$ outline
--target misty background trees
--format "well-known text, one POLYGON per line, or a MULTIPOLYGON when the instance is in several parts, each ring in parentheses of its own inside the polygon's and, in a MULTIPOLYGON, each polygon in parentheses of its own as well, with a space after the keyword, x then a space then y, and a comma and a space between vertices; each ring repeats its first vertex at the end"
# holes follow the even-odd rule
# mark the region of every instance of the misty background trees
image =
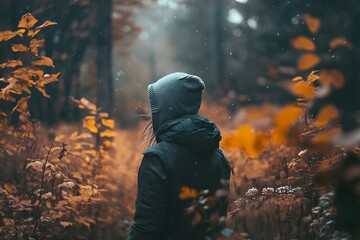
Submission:
MULTIPOLYGON (((227 99, 224 103, 233 111, 249 104, 259 104, 265 101, 277 104, 281 104, 294 99, 284 88, 283 82, 297 75, 308 75, 308 71, 300 72, 296 70, 296 62, 300 54, 291 47, 289 41, 297 35, 309 36, 316 44, 316 51, 322 61, 315 69, 330 68, 338 69, 344 74, 346 83, 342 90, 336 91, 322 101, 335 103, 343 112, 343 123, 346 129, 354 129, 358 124, 357 119, 360 100, 358 95, 359 87, 359 33, 356 29, 360 22, 360 4, 355 0, 341 2, 333 0, 321 1, 283 0, 279 1, 241 0, 161 0, 155 1, 125 0, 99 1, 92 0, 38 1, 3 0, 0 6, 0 28, 5 29, 16 27, 19 17, 28 11, 41 20, 47 19, 59 23, 54 28, 44 31, 46 54, 54 59, 56 70, 61 72, 59 83, 49 87, 52 98, 45 104, 34 96, 31 101, 31 111, 34 118, 46 120, 50 125, 62 120, 69 121, 79 119, 79 113, 69 97, 78 98, 84 96, 96 102, 102 109, 111 113, 115 118, 120 119, 123 126, 131 125, 134 121, 134 116, 148 111, 146 92, 147 84, 170 72, 177 71, 184 71, 199 75, 205 80, 207 87, 207 97, 215 101, 227 99), (304 13, 321 19, 321 25, 318 33, 314 34, 308 32, 303 19, 304 13), (327 42, 338 36, 345 37, 352 44, 351 48, 342 47, 331 50, 327 42)), ((1 43, 1 60, 11 59, 1 43)))

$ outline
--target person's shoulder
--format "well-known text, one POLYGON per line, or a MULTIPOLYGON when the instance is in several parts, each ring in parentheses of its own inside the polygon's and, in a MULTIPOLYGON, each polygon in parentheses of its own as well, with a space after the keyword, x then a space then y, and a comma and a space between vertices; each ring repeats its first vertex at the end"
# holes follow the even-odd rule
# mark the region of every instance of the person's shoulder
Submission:
POLYGON ((174 144, 167 142, 164 141, 156 144, 150 147, 149 147, 143 151, 144 156, 149 156, 154 155, 158 157, 163 159, 167 159, 171 156, 172 156, 176 155, 177 149, 177 148, 176 144, 174 144))

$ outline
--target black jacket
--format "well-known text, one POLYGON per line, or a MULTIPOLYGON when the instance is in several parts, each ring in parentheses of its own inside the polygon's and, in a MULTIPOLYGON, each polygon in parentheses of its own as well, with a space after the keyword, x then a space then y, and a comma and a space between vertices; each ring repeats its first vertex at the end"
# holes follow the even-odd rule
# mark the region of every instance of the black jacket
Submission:
POLYGON ((136 211, 132 228, 128 240, 168 240, 173 239, 180 240, 199 240, 205 238, 208 225, 204 224, 198 224, 192 228, 191 223, 193 215, 184 213, 190 202, 179 199, 180 189, 184 186, 198 190, 203 190, 207 189, 211 195, 218 189, 223 187, 220 183, 222 179, 229 180, 230 176, 230 167, 222 152, 218 149, 221 136, 217 126, 206 119, 198 115, 191 115, 178 119, 169 121, 162 125, 157 136, 158 143, 144 151, 144 156, 139 170, 138 179, 138 192, 136 202, 136 211))

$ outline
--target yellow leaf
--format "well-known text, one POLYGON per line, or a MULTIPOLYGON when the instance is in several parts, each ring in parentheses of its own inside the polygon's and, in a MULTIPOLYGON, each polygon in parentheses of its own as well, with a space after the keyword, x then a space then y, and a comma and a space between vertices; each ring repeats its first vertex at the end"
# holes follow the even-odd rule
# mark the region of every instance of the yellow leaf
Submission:
POLYGON ((315 81, 320 79, 320 75, 319 77, 316 73, 318 72, 316 71, 312 71, 307 78, 307 82, 310 83, 316 82, 315 81))
POLYGON ((98 129, 96 125, 96 121, 94 120, 91 119, 87 120, 83 120, 83 127, 87 129, 91 132, 93 133, 97 133, 98 131, 98 129))
POLYGON ((275 119, 275 126, 273 130, 272 131, 272 139, 275 144, 282 144, 286 142, 290 126, 294 124, 303 114, 303 110, 301 108, 291 105, 290 105, 283 107, 276 115, 274 121, 275 119))
POLYGON ((12 44, 11 47, 12 47, 12 51, 15 52, 25 52, 29 50, 29 48, 22 44, 12 44))
POLYGON ((319 18, 311 16, 307 14, 304 15, 304 20, 310 32, 314 34, 317 33, 320 27, 320 23, 321 23, 319 18))
POLYGON ((329 159, 325 160, 324 160, 319 164, 318 169, 318 171, 328 171, 332 164, 331 165, 331 160, 329 159))
POLYGON ((97 109, 96 105, 92 103, 88 100, 84 98, 81 98, 79 101, 79 103, 88 109, 92 111, 96 111, 97 109))
POLYGON ((30 37, 32 37, 32 38, 40 32, 40 29, 37 29, 33 30, 29 30, 27 35, 30 37))
POLYGON ((22 87, 23 91, 28 92, 26 93, 31 94, 31 92, 27 85, 23 85, 22 87))
POLYGON ((94 192, 92 188, 90 187, 92 186, 85 185, 84 186, 80 186, 79 192, 82 197, 88 198, 92 196, 94 192))
POLYGON ((184 187, 181 187, 180 191, 179 198, 183 200, 186 199, 192 198, 196 198, 197 194, 197 191, 194 189, 190 188, 186 186, 182 186, 184 187))
POLYGON ((333 39, 329 42, 329 47, 332 49, 334 49, 338 47, 343 47, 352 48, 352 44, 348 42, 348 40, 344 37, 337 37, 333 39))
POLYGON ((331 85, 337 89, 342 88, 344 84, 344 77, 342 73, 339 71, 334 69, 332 70, 322 70, 319 75, 321 84, 326 85, 324 86, 331 85))
POLYGON ((37 39, 32 39, 30 43, 30 51, 35 54, 37 55, 38 53, 38 48, 39 48, 44 46, 44 39, 39 40, 37 39))
POLYGON ((56 136, 54 140, 55 142, 59 142, 63 140, 65 136, 64 134, 59 134, 61 135, 56 136))
POLYGON ((89 120, 95 120, 96 118, 96 116, 90 115, 86 116, 85 115, 84 119, 89 120))
POLYGON ((29 29, 33 27, 37 22, 38 20, 35 18, 29 13, 28 13, 24 15, 23 15, 18 25, 18 28, 22 28, 29 29))
POLYGON ((15 110, 21 113, 22 112, 28 109, 28 107, 27 102, 30 97, 30 96, 26 97, 23 97, 19 100, 17 104, 12 110, 11 115, 15 110))
POLYGON ((99 118, 108 118, 109 114, 106 112, 100 112, 99 114, 99 118))
POLYGON ((257 157, 265 148, 268 144, 270 140, 269 134, 263 133, 256 133, 253 129, 250 124, 243 124, 232 134, 225 136, 223 141, 222 146, 226 148, 235 148, 245 152, 249 157, 257 157))
POLYGON ((0 68, 2 69, 7 67, 11 67, 13 68, 18 66, 22 66, 23 64, 21 60, 9 60, 8 62, 0 64, 0 68))
POLYGON ((112 129, 114 128, 115 124, 114 120, 110 119, 102 119, 102 123, 103 125, 112 129))
POLYGON ((320 58, 315 54, 311 53, 306 53, 302 55, 301 55, 299 59, 298 60, 297 65, 297 69, 300 71, 307 70, 313 67, 319 63, 320 62, 320 58))
POLYGON ((314 51, 316 47, 315 46, 314 42, 310 39, 304 36, 298 36, 290 41, 290 43, 293 47, 294 48, 298 50, 301 50, 314 51))
POLYGON ((269 143, 270 141, 270 135, 266 133, 257 133, 255 136, 251 149, 252 153, 248 155, 251 157, 257 157, 262 150, 264 150, 269 143))
POLYGON ((59 73, 53 74, 46 74, 37 81, 36 84, 39 85, 39 83, 42 87, 43 86, 52 82, 58 81, 58 76, 60 75, 60 71, 59 73))
POLYGON ((100 137, 115 137, 116 135, 116 133, 114 131, 110 130, 106 130, 104 132, 103 130, 100 134, 100 137))
POLYGON ((90 228, 90 223, 95 223, 95 221, 90 218, 84 217, 76 217, 75 219, 78 223, 82 224, 88 228, 90 228))
POLYGON ((36 26, 36 30, 38 30, 44 28, 48 26, 54 25, 58 24, 55 22, 51 22, 53 21, 46 20, 43 24, 37 27, 36 26))
POLYGON ((108 148, 109 148, 113 147, 113 143, 111 141, 107 140, 103 142, 104 146, 108 148))
POLYGON ((294 95, 302 97, 309 100, 314 98, 315 96, 315 88, 310 84, 306 82, 298 82, 294 84, 293 83, 290 87, 290 90, 294 95))
POLYGON ((37 80, 41 79, 44 75, 44 72, 41 70, 39 70, 31 68, 30 69, 26 69, 23 71, 19 71, 19 74, 22 74, 22 76, 18 76, 18 77, 28 81, 31 80, 37 80))
POLYGON ((330 121, 337 118, 339 116, 339 112, 337 108, 333 105, 326 105, 320 110, 317 116, 316 123, 319 126, 323 126, 327 124, 330 121))
POLYGON ((10 184, 8 183, 4 185, 4 188, 7 192, 12 194, 17 192, 17 189, 15 185, 14 184, 10 184))
POLYGON ((295 77, 291 80, 294 81, 300 81, 304 79, 300 76, 296 76, 298 77, 295 77))
POLYGON ((340 134, 341 134, 341 129, 337 128, 332 128, 323 133, 318 134, 311 139, 312 142, 316 144, 320 144, 329 143, 333 140, 334 137, 340 134))
POLYGON ((0 31, 0 42, 3 41, 7 41, 13 38, 19 34, 17 32, 7 31, 0 31))
POLYGON ((296 122, 303 112, 304 111, 300 108, 293 105, 288 105, 284 107, 276 114, 275 119, 275 121, 276 125, 279 125, 285 128, 287 128, 292 124, 296 122))
POLYGON ((50 201, 46 201, 46 204, 45 204, 48 209, 52 208, 51 202, 50 201))
POLYGON ((53 62, 51 58, 45 56, 41 56, 40 59, 32 62, 32 65, 41 66, 49 66, 54 67, 54 66, 53 62))
POLYGON ((202 218, 200 213, 199 212, 195 212, 194 216, 191 223, 193 227, 194 226, 197 225, 201 220, 202 218))
POLYGON ((74 132, 70 135, 70 139, 74 139, 78 136, 78 132, 76 131, 74 132))
POLYGON ((23 37, 23 33, 24 34, 26 30, 24 29, 19 29, 18 31, 17 29, 17 34, 22 37, 23 37))
POLYGON ((35 86, 38 91, 41 92, 44 97, 49 98, 50 98, 50 95, 47 94, 45 89, 42 87, 35 86))
POLYGON ((72 222, 62 221, 60 221, 60 225, 65 228, 69 226, 72 226, 74 224, 72 222))

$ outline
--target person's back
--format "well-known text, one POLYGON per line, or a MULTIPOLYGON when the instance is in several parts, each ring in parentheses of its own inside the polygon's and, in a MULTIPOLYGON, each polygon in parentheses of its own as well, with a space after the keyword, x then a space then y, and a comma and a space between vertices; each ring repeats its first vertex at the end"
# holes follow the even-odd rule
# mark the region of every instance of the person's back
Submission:
MULTIPOLYGON (((221 180, 230 180, 230 168, 227 161, 219 148, 219 143, 221 136, 219 131, 215 124, 210 122, 205 118, 197 114, 201 101, 201 94, 205 85, 199 77, 183 73, 175 73, 166 76, 154 84, 149 86, 149 95, 152 113, 152 121, 157 143, 144 151, 144 156, 139 170, 138 185, 138 193, 136 203, 136 211, 132 228, 128 240, 144 240, 148 239, 159 240, 181 239, 198 240, 205 238, 210 224, 204 220, 196 224, 192 224, 195 212, 186 214, 186 209, 190 207, 193 199, 189 198, 184 199, 179 197, 183 189, 193 189, 197 191, 207 190, 209 195, 213 195, 217 189, 222 189, 221 180)), ((216 210, 222 215, 226 215, 226 205, 219 200, 216 210)), ((207 213, 202 212, 204 219, 207 213)))

